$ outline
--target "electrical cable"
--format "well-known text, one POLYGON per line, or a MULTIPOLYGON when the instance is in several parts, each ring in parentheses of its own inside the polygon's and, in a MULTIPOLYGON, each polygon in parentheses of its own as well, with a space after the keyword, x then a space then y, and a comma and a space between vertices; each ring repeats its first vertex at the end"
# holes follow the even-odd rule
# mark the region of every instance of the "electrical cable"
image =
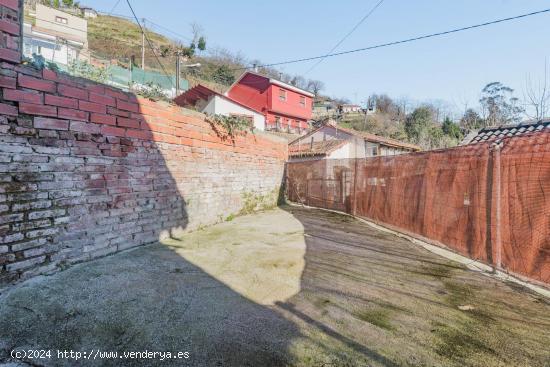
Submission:
MULTIPOLYGON (((406 39, 361 48, 323 55, 311 57, 296 59, 280 62, 261 65, 256 65, 256 67, 270 67, 296 63, 343 55, 360 52, 386 47, 432 38, 459 32, 483 27, 496 24, 510 21, 550 12, 550 8, 533 12, 511 17, 496 20, 469 26, 454 29, 406 39)), ((232 71, 253 69, 253 65, 252 67, 247 67, 232 69, 232 71)))
POLYGON ((135 20, 143 34, 145 39, 147 40, 148 44, 151 49, 152 52, 167 78, 169 79, 172 86, 175 87, 174 83, 172 79, 168 74, 164 66, 160 61, 155 51, 151 42, 147 36, 144 29, 139 21, 137 16, 132 7, 129 0, 126 0, 127 3, 135 19, 135 20))
MULTIPOLYGON (((382 3, 386 0, 381 0, 353 27, 332 49, 328 50, 328 54, 329 54, 335 51, 350 35, 354 33, 357 29, 365 20, 369 18, 372 13, 377 10, 378 7, 382 5, 382 3)), ((325 58, 321 58, 313 65, 303 74, 305 76, 321 63, 325 60, 325 58)))

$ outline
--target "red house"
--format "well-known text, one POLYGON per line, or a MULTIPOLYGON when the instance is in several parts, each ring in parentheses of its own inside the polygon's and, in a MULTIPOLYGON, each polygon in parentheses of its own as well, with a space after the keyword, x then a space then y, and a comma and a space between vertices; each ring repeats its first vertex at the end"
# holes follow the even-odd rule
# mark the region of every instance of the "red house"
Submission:
POLYGON ((307 121, 311 119, 312 115, 313 99, 313 94, 307 91, 283 82, 251 72, 245 72, 229 89, 225 94, 230 98, 258 112, 262 113, 265 117, 265 130, 271 130, 295 132, 301 132, 308 129, 308 125, 307 121))

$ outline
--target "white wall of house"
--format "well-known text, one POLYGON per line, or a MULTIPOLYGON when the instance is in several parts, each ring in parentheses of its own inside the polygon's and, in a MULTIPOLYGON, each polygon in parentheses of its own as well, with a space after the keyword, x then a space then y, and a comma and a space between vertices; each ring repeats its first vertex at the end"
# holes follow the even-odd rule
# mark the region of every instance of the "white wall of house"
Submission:
POLYGON ((325 126, 303 139, 304 144, 310 143, 313 138, 313 142, 332 140, 338 139, 339 140, 350 140, 349 156, 341 158, 352 158, 359 157, 357 158, 365 157, 365 147, 363 141, 363 139, 343 131, 330 126, 325 126), (355 146, 352 144, 356 144, 355 146))
POLYGON ((369 141, 338 129, 332 126, 324 126, 311 134, 302 138, 301 143, 306 144, 313 142, 332 140, 349 140, 349 144, 344 145, 343 147, 333 152, 327 157, 324 159, 359 158, 365 158, 379 156, 389 156, 402 154, 411 152, 410 150, 389 146, 375 142, 369 141))
POLYGON ((252 110, 248 109, 222 97, 217 95, 211 97, 204 107, 200 108, 202 112, 209 114, 219 114, 228 116, 232 114, 248 115, 253 117, 254 125, 255 129, 263 131, 265 128, 265 116, 252 110))
POLYGON ((324 159, 346 159, 354 156, 355 155, 353 143, 352 145, 350 141, 344 144, 344 145, 337 149, 333 151, 327 156, 324 157, 324 159))
POLYGON ((64 41, 59 39, 55 36, 33 30, 30 24, 24 24, 23 55, 31 59, 33 54, 42 55, 46 61, 55 62, 60 64, 67 65, 78 58, 84 44, 68 41, 64 41))
POLYGON ((35 25, 37 27, 69 35, 85 44, 87 49, 87 23, 86 19, 40 4, 36 4, 36 18, 35 25))

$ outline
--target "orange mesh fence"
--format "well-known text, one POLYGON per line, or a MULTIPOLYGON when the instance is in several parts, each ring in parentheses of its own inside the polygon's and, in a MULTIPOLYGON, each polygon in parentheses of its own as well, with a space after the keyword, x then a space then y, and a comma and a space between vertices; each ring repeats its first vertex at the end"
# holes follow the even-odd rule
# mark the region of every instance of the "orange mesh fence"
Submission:
POLYGON ((489 142, 442 150, 403 155, 362 159, 318 160, 287 163, 287 195, 290 200, 313 206, 342 211, 388 225, 441 243, 468 257, 550 284, 550 133, 539 133, 528 136, 505 139, 500 149, 489 142))
POLYGON ((544 132, 524 137, 504 140, 501 152, 502 200, 501 204, 502 252, 502 265, 505 269, 528 276, 535 279, 550 283, 550 133, 544 132))

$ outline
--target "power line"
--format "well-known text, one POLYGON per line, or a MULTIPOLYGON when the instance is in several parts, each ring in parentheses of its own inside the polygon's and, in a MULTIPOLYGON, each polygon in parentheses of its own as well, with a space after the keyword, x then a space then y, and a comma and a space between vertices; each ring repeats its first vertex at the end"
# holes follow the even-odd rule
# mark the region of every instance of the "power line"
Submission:
MULTIPOLYGON (((365 20, 369 18, 372 13, 377 10, 378 7, 382 5, 382 3, 386 0, 380 0, 358 23, 336 44, 333 48, 328 51, 328 55, 329 54, 335 51, 350 35, 354 33, 357 29, 365 20)), ((321 63, 323 62, 325 58, 321 58, 304 73, 304 77, 306 75, 310 72, 321 63)))
POLYGON ((155 51, 151 42, 147 36, 132 7, 129 0, 126 0, 127 3, 135 19, 135 20, 143 34, 148 43, 149 47, 150 47, 152 52, 167 78, 169 79, 173 87, 174 85, 172 79, 168 74, 164 66, 160 61, 155 51))
POLYGON ((170 29, 160 25, 153 22, 149 19, 147 19, 148 22, 153 25, 160 29, 164 29, 163 30, 173 34, 174 35, 178 37, 180 37, 189 41, 191 41, 191 38, 188 37, 174 31, 170 30, 170 29))
POLYGON ((115 4, 111 9, 108 14, 109 16, 112 15, 113 12, 119 4, 120 2, 120 0, 117 0, 115 4))
MULTIPOLYGON (((319 56, 297 59, 274 63, 261 65, 256 65, 256 67, 270 67, 314 60, 330 57, 338 56, 370 50, 412 42, 459 32, 487 26, 537 15, 550 12, 550 8, 533 12, 512 17, 504 18, 488 22, 454 29, 450 30, 416 37, 412 38, 375 45, 362 48, 339 52, 337 53, 331 53, 319 56)), ((244 67, 242 68, 238 68, 232 69, 232 71, 245 70, 250 69, 254 67, 244 67)))

